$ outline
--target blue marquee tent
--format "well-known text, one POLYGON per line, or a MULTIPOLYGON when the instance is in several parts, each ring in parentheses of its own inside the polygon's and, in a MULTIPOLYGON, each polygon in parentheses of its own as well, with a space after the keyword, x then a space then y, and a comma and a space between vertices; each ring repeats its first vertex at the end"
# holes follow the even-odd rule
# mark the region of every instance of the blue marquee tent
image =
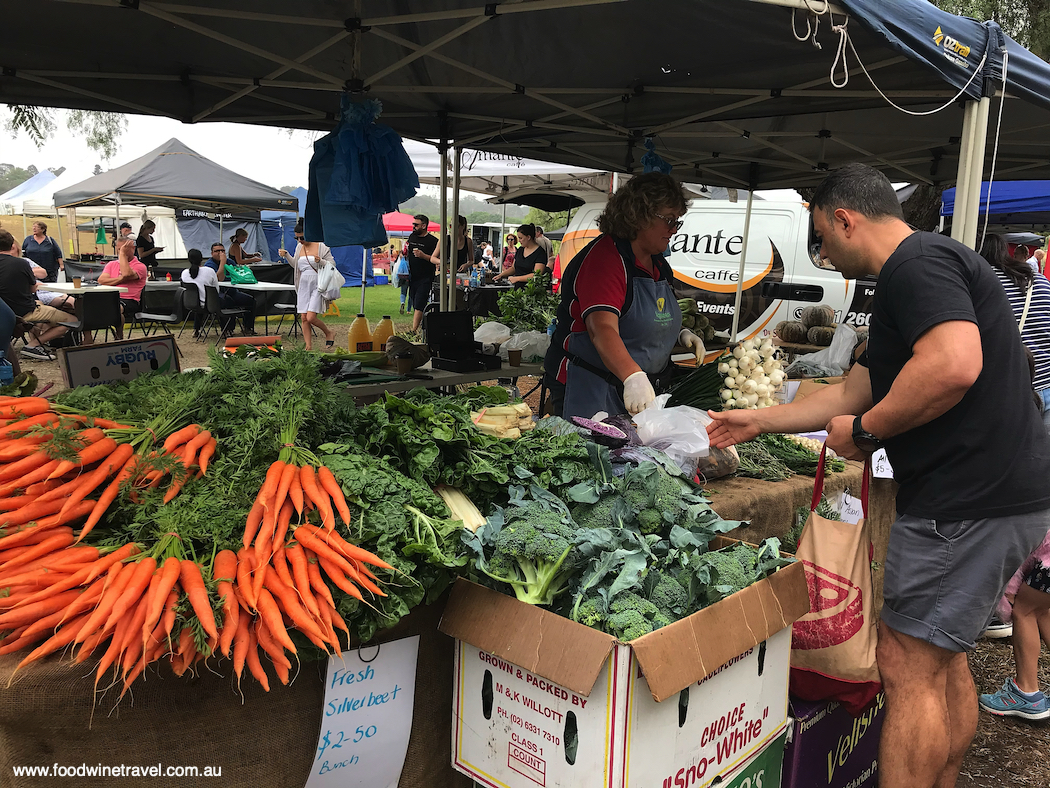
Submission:
MULTIPOLYGON (((989 189, 988 181, 982 183, 979 207, 982 222, 987 207, 990 225, 1030 227, 1050 225, 1050 180, 1030 180, 1028 181, 1009 181, 993 182, 991 186, 991 199, 988 203, 989 189)), ((956 191, 954 187, 943 191, 941 215, 948 217, 954 214, 956 191)))

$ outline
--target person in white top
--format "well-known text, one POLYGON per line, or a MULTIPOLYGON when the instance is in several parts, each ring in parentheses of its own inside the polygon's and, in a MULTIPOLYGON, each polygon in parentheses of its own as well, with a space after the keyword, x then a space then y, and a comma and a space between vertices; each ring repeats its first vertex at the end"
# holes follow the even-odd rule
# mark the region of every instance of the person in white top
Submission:
POLYGON ((329 302, 318 289, 318 272, 323 264, 335 263, 330 249, 323 242, 305 241, 303 222, 301 218, 294 228, 295 239, 299 242, 293 255, 285 249, 279 250, 279 255, 295 269, 294 280, 297 291, 297 308, 303 328, 304 343, 307 351, 312 351, 312 329, 317 328, 325 336, 325 349, 330 350, 335 345, 335 332, 324 323, 320 316, 327 310, 329 302))
POLYGON ((196 286, 199 296, 199 302, 201 309, 194 314, 194 338, 199 338, 200 332, 205 315, 206 297, 205 287, 209 286, 217 288, 218 284, 217 274, 212 268, 202 265, 203 257, 202 253, 195 248, 187 251, 187 257, 190 264, 188 268, 183 270, 181 274, 181 281, 185 284, 192 284, 196 286))

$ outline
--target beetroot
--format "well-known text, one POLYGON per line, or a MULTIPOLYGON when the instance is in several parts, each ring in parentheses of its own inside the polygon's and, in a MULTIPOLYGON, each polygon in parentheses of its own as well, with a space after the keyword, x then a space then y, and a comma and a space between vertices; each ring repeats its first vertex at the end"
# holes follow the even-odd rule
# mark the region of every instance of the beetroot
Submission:
POLYGON ((627 444, 629 439, 626 433, 612 425, 577 416, 572 416, 571 421, 575 424, 589 431, 593 440, 597 443, 610 447, 616 448, 627 444))

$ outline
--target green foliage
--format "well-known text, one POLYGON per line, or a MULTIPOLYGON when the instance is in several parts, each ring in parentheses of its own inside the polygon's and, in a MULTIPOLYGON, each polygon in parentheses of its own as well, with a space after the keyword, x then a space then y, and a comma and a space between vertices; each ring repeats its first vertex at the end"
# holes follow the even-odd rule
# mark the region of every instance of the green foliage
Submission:
POLYGON ((569 211, 551 213, 532 207, 529 211, 523 223, 530 223, 542 227, 546 233, 565 227, 568 223, 569 211))
POLYGON ((1006 33, 1045 60, 1050 54, 1050 3, 1045 0, 934 0, 934 4, 943 10, 983 21, 992 20, 998 23, 1006 33))
POLYGON ((560 298, 550 292, 551 277, 549 272, 542 272, 535 275, 526 283, 524 288, 515 288, 500 295, 498 302, 502 321, 511 326, 515 332, 531 330, 545 332, 552 321, 556 318, 560 298))
POLYGON ((115 113, 81 110, 57 110, 45 107, 21 105, 9 105, 10 115, 5 125, 7 131, 14 137, 24 133, 39 147, 52 136, 57 128, 57 113, 64 113, 68 129, 75 134, 83 137, 86 144, 108 160, 117 154, 119 139, 127 128, 127 117, 122 113, 115 113))
POLYGON ((0 194, 12 189, 30 179, 34 175, 25 169, 8 164, 0 164, 0 194))

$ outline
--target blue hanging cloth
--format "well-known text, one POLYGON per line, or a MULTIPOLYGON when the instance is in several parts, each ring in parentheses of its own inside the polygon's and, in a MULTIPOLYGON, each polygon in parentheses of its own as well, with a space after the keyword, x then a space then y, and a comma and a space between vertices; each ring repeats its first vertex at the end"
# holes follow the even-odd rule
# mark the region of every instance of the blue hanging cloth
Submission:
POLYGON ((382 223, 383 214, 396 211, 399 204, 413 197, 419 187, 418 177, 398 135, 389 127, 374 123, 381 111, 381 103, 375 100, 354 103, 347 94, 341 100, 341 119, 335 130, 315 142, 309 173, 309 187, 305 212, 304 229, 307 240, 322 240, 329 246, 359 245, 369 247, 385 245, 388 239, 382 223))
POLYGON ((655 172, 660 172, 664 174, 670 174, 673 166, 661 158, 655 151, 655 142, 650 136, 644 139, 644 146, 647 152, 642 156, 641 161, 644 173, 655 172))

